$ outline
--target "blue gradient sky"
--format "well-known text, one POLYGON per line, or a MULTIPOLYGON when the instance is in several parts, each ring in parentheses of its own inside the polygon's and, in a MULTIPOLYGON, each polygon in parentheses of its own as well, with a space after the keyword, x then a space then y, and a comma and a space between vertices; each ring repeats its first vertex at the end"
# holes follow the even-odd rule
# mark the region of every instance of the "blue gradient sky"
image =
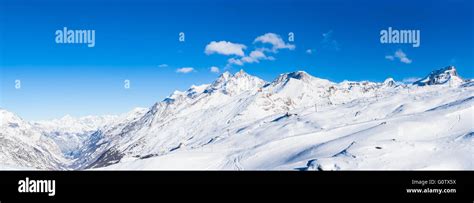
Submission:
POLYGON ((213 0, 201 1, 75 1, 48 1, 0 0, 0 58, 1 78, 0 107, 14 112, 28 120, 57 118, 67 114, 78 116, 122 113, 138 106, 147 107, 164 98, 176 89, 185 91, 191 84, 211 83, 219 74, 209 72, 210 66, 217 66, 223 71, 229 57, 217 54, 207 55, 203 51, 209 42, 223 40, 247 45, 246 55, 257 45, 252 43, 255 38, 266 33, 280 34, 286 42, 288 32, 295 32, 295 50, 282 50, 272 55, 276 60, 230 67, 229 71, 234 72, 242 68, 249 73, 270 81, 280 73, 298 70, 304 70, 315 76, 335 81, 350 80, 363 80, 382 81, 389 76, 401 80, 412 77, 422 77, 434 69, 449 65, 455 65, 460 75, 472 79, 474 63, 473 18, 473 0, 438 1, 341 1, 316 0, 236 1, 213 0), (71 29, 96 29, 96 45, 93 49, 83 45, 55 44, 55 31, 66 26, 71 29), (409 44, 380 44, 380 30, 390 26, 399 29, 419 29, 421 33, 421 46, 415 49, 409 44), (396 60, 391 61, 384 58, 400 49, 413 61, 409 65, 396 60), (338 50, 324 42, 323 33, 332 32, 330 41, 338 44, 338 50), (177 73, 176 69, 181 67, 194 67, 196 71, 187 74, 177 73), (185 32, 187 40, 183 43, 178 41, 178 32, 185 32), (126 78, 131 81, 131 89, 123 89, 123 82, 126 78), (16 78, 22 80, 22 89, 14 88, 16 78), (313 54, 306 54, 307 49, 313 50, 313 54), (158 67, 166 63, 169 67, 158 67))

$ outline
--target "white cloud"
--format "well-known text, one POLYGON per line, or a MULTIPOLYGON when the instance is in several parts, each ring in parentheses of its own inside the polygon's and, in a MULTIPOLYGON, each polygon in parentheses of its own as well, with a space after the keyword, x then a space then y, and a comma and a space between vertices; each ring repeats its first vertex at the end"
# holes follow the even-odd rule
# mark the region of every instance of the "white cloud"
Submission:
POLYGON ((242 60, 234 58, 230 58, 229 60, 228 58, 228 65, 232 65, 233 64, 237 65, 242 66, 243 64, 242 60))
POLYGON ((313 52, 313 50, 311 49, 307 49, 306 52, 308 54, 312 54, 313 52))
POLYGON ((258 60, 254 58, 247 56, 243 57, 240 59, 243 63, 251 63, 258 62, 258 60))
POLYGON ((407 77, 409 78, 404 78, 402 81, 402 82, 407 83, 412 83, 417 81, 421 79, 422 78, 414 77, 407 77))
POLYGON ((238 44, 230 42, 225 41, 221 41, 217 42, 216 41, 212 41, 212 42, 205 46, 205 53, 208 55, 215 53, 225 55, 231 55, 244 56, 244 51, 242 50, 246 49, 246 46, 242 44, 238 44))
POLYGON ((321 42, 324 48, 335 50, 337 51, 340 50, 340 46, 338 42, 334 38, 333 40, 332 34, 333 36, 333 31, 331 30, 327 32, 322 34, 323 38, 323 40, 321 42))
POLYGON ((168 67, 168 65, 166 64, 161 64, 157 67, 164 68, 168 67))
POLYGON ((409 64, 413 61, 405 57, 404 58, 400 58, 400 61, 404 63, 409 64))
POLYGON ((251 57, 257 59, 262 58, 266 58, 266 56, 262 51, 258 50, 256 50, 252 51, 249 55, 251 57))
POLYGON ((385 55, 385 59, 387 59, 393 61, 395 57, 391 55, 387 55, 386 57, 385 55))
POLYGON ((214 66, 212 66, 211 68, 210 66, 210 71, 214 73, 219 73, 220 71, 218 67, 214 66))
POLYGON ((258 47, 251 51, 248 55, 243 52, 247 47, 242 44, 237 44, 226 41, 218 41, 220 42, 213 41, 207 45, 205 49, 205 53, 209 55, 210 54, 216 53, 224 55, 235 55, 228 59, 225 68, 229 68, 233 65, 242 66, 247 63, 258 63, 264 60, 275 60, 275 57, 266 55, 269 53, 277 53, 279 49, 287 49, 291 50, 295 49, 295 45, 287 43, 278 35, 273 33, 266 33, 266 34, 259 36, 255 39, 253 43, 271 44, 271 47, 258 47))
POLYGON ((195 71, 193 67, 183 67, 178 69, 175 71, 178 73, 189 73, 195 71))
POLYGON ((260 42, 263 43, 267 43, 272 45, 272 49, 271 50, 272 52, 276 52, 279 49, 286 49, 293 50, 295 49, 295 45, 287 43, 284 42, 282 38, 278 35, 274 33, 267 33, 263 35, 258 37, 254 40, 254 43, 260 42))
POLYGON ((412 63, 412 60, 408 58, 406 54, 400 49, 398 50, 393 54, 395 55, 389 55, 385 56, 385 58, 392 61, 396 58, 397 58, 401 61, 400 62, 408 64, 412 63))
POLYGON ((266 56, 264 52, 261 50, 254 50, 248 55, 250 56, 246 56, 239 58, 232 58, 228 60, 228 64, 227 66, 234 64, 237 65, 242 66, 246 63, 258 63, 262 60, 275 60, 275 58, 271 56, 266 56))
POLYGON ((405 53, 401 50, 397 50, 395 53, 395 57, 399 58, 401 62, 409 64, 413 61, 407 57, 405 53))
POLYGON ((248 55, 250 56, 243 57, 242 60, 243 61, 247 63, 252 63, 256 62, 257 63, 261 61, 259 60, 274 60, 274 57, 270 56, 266 56, 263 52, 264 51, 258 50, 254 50, 248 55))

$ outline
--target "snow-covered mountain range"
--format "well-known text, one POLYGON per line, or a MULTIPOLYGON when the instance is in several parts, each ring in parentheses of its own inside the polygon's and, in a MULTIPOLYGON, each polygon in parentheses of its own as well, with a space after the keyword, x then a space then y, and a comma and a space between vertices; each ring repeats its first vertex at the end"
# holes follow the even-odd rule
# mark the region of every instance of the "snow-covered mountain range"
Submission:
POLYGON ((63 154, 69 157, 76 157, 78 154, 78 150, 82 147, 82 143, 89 138, 89 136, 102 126, 103 126, 117 118, 117 116, 88 116, 79 118, 75 118, 69 115, 67 115, 59 119, 40 121, 33 122, 33 125, 39 129, 40 129, 41 133, 45 135, 53 140, 57 143, 63 154))
POLYGON ((338 83, 314 77, 303 71, 282 74, 270 83, 242 71, 233 74, 226 72, 219 76, 213 83, 192 87, 185 91, 176 91, 162 101, 147 109, 137 108, 123 115, 79 118, 65 117, 54 121, 27 122, 5 110, 1 109, 0 141, 0 164, 21 168, 57 169, 216 169, 241 170, 245 169, 280 170, 338 170, 373 169, 474 169, 474 107, 474 81, 462 79, 457 73, 455 67, 451 66, 432 72, 424 78, 412 84, 404 84, 389 78, 382 83, 365 81, 359 82, 345 81, 338 83))

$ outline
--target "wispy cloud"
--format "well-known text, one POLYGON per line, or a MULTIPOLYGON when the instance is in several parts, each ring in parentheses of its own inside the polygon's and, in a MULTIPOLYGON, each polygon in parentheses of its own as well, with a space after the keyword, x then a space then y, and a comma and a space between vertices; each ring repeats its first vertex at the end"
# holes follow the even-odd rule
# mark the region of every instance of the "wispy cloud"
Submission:
POLYGON ((323 38, 321 42, 321 43, 323 46, 323 48, 339 51, 337 50, 340 50, 340 46, 339 42, 334 39, 333 38, 333 31, 331 30, 327 32, 322 34, 323 38))
POLYGON ((305 51, 306 53, 311 55, 313 52, 313 50, 312 49, 308 49, 305 51))
POLYGON ((157 67, 164 68, 169 67, 168 64, 161 64, 157 67))
POLYGON ((231 55, 244 56, 244 49, 246 49, 246 46, 242 44, 239 44, 226 41, 221 41, 217 42, 215 41, 211 41, 205 48, 205 53, 208 55, 216 53, 218 54, 227 55, 231 55))
POLYGON ((211 68, 210 66, 210 71, 213 73, 219 73, 220 71, 218 67, 214 66, 212 66, 211 68))
POLYGON ((398 50, 393 54, 395 55, 386 55, 385 58, 386 59, 393 61, 396 59, 400 59, 398 60, 403 63, 408 64, 412 63, 412 60, 408 58, 406 54, 400 49, 398 50))
POLYGON ((178 73, 186 73, 184 74, 188 73, 193 72, 196 70, 192 67, 181 67, 183 68, 179 68, 175 71, 178 73))

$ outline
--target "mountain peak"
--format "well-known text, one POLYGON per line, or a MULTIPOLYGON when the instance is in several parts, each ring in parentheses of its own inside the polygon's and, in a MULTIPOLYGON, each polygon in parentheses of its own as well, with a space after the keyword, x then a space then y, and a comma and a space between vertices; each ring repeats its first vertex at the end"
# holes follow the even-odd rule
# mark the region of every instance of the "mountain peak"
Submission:
POLYGON ((230 72, 226 71, 222 73, 211 85, 211 87, 216 87, 221 85, 228 81, 232 76, 232 74, 230 72))
POLYGON ((239 71, 236 73, 235 73, 234 77, 239 77, 250 76, 250 75, 246 73, 243 69, 239 69, 241 70, 239 71))
POLYGON ((447 66, 447 67, 436 70, 433 71, 424 78, 413 83, 415 85, 421 86, 430 85, 450 84, 450 85, 454 84, 455 85, 459 84, 463 82, 463 79, 460 78, 454 66, 447 66))
POLYGON ((388 87, 392 87, 396 85, 395 80, 392 78, 390 77, 386 79, 383 83, 384 86, 388 87))
POLYGON ((297 72, 292 72, 288 74, 288 77, 301 80, 303 80, 313 77, 304 71, 295 71, 297 72))
POLYGON ((12 112, 9 111, 5 109, 0 109, 0 126, 8 123, 9 122, 18 122, 22 121, 22 119, 12 112))
POLYGON ((222 90, 226 94, 237 94, 243 91, 251 90, 252 89, 256 89, 262 86, 265 82, 259 78, 248 74, 242 69, 240 71, 233 75, 226 71, 218 78, 207 88, 205 92, 212 92, 216 90, 222 90))
POLYGON ((226 71, 222 73, 218 78, 218 79, 222 78, 223 79, 227 79, 231 77, 233 75, 228 71, 226 71))
POLYGON ((75 120, 75 118, 69 114, 67 114, 65 115, 58 120, 67 121, 75 120))
POLYGON ((293 72, 282 74, 273 82, 274 84, 281 83, 285 83, 292 79, 300 80, 305 82, 309 82, 313 77, 304 71, 296 71, 294 72, 293 72))

